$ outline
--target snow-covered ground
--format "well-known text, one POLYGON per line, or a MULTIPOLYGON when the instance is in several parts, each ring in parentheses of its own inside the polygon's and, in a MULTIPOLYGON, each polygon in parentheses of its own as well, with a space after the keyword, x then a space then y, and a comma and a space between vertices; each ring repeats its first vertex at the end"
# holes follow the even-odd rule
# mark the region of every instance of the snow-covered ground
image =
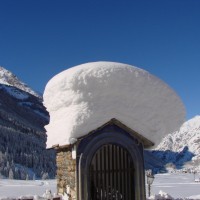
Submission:
MULTIPOLYGON (((200 199, 200 182, 195 182, 194 179, 194 174, 184 173, 169 173, 165 174, 159 174, 155 175, 155 179, 152 185, 152 194, 154 194, 154 195, 159 193, 159 191, 163 191, 169 194, 174 198, 182 198, 189 197, 192 199, 200 199)), ((195 179, 200 178, 200 174, 195 174, 195 179)))
POLYGON ((12 197, 29 196, 35 196, 33 195, 43 196, 46 190, 51 190, 52 194, 56 193, 56 180, 34 180, 36 181, 30 180, 16 180, 4 179, 0 179, 0 199, 2 199, 6 197, 12 198, 12 197))
MULTIPOLYGON (((152 193, 153 195, 157 194, 161 191, 168 193, 168 194, 176 199, 177 198, 184 198, 188 197, 191 199, 196 199, 200 200, 200 182, 195 182, 194 179, 194 174, 172 173, 174 174, 159 174, 155 175, 155 179, 152 185, 152 193)), ((48 180, 24 181, 1 179, 0 182, 0 199, 7 197, 11 198, 12 197, 29 196, 33 196, 37 195, 42 197, 46 190, 51 190, 52 194, 56 193, 56 180, 48 180)), ((196 179, 200 177, 200 174, 195 174, 196 179)))

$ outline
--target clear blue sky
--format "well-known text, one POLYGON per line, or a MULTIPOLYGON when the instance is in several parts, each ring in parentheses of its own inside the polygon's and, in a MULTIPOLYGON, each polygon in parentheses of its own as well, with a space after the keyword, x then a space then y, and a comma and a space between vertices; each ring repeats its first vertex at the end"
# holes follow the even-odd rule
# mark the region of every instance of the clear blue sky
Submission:
POLYGON ((0 65, 11 71, 36 91, 44 92, 43 91, 48 80, 58 73, 70 67, 83 63, 93 61, 112 61, 126 63, 137 66, 146 70, 160 78, 173 88, 181 98, 187 110, 187 119, 200 114, 200 0, 107 0, 0 0, 0 65))

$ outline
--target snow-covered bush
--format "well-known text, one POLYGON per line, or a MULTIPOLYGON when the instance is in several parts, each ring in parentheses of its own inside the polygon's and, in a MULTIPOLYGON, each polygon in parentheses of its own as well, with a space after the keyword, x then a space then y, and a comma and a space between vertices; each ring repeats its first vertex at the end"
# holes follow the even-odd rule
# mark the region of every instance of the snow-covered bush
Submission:
POLYGON ((199 200, 200 198, 200 196, 199 195, 190 197, 188 198, 174 198, 170 195, 165 192, 161 191, 160 190, 159 194, 153 195, 146 199, 149 200, 199 200))
POLYGON ((148 200, 173 200, 175 199, 168 194, 162 191, 160 191, 159 194, 150 196, 150 197, 146 199, 148 200))

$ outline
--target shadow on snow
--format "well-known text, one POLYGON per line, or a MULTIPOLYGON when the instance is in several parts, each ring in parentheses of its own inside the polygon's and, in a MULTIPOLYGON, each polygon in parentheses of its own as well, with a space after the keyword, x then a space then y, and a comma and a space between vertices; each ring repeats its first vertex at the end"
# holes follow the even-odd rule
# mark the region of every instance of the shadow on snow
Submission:
POLYGON ((154 151, 146 150, 144 152, 145 164, 145 168, 148 169, 152 169, 154 173, 163 172, 167 172, 166 167, 166 166, 173 167, 177 169, 182 169, 184 165, 188 162, 192 160, 193 156, 195 156, 196 155, 191 152, 190 153, 188 146, 185 146, 181 152, 175 152, 168 150, 164 151, 158 150, 152 150, 154 151))

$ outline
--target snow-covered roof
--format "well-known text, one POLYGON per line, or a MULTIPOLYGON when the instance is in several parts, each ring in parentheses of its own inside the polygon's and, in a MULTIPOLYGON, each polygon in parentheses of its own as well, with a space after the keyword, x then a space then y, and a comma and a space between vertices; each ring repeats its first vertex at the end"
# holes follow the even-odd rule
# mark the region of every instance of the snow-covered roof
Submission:
POLYGON ((63 145, 69 144, 71 138, 78 138, 86 135, 91 131, 99 127, 113 118, 118 120, 147 139, 158 145, 161 139, 167 134, 179 128, 184 121, 185 117, 185 110, 183 104, 180 99, 172 89, 162 81, 144 70, 130 65, 111 62, 93 62, 80 65, 66 70, 53 77, 47 84, 44 93, 44 104, 50 114, 50 123, 45 127, 47 131, 47 147, 51 147, 56 144, 63 145))

